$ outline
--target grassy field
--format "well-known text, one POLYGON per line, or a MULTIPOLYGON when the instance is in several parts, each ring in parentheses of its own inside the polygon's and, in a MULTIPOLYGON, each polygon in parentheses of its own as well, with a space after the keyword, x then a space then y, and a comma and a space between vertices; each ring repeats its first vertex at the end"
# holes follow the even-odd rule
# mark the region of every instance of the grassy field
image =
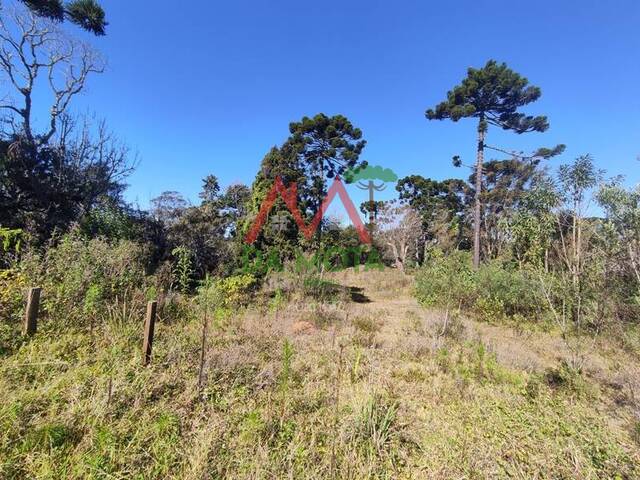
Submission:
MULTIPOLYGON (((211 319, 206 351, 202 385, 198 385, 202 319, 195 309, 185 308, 184 320, 157 324, 152 366, 140 366, 142 319, 132 314, 134 305, 116 304, 108 321, 90 331, 51 331, 43 321, 38 334, 0 357, 0 479, 51 478, 153 479, 279 478, 581 478, 640 479, 640 363, 637 350, 599 341, 585 351, 582 371, 568 367, 572 352, 553 329, 487 323, 420 307, 412 295, 412 279, 388 269, 383 272, 338 272, 329 278, 343 287, 326 296, 299 292, 267 294, 253 306, 220 313, 211 319)), ((277 279, 267 288, 279 293, 277 279)))

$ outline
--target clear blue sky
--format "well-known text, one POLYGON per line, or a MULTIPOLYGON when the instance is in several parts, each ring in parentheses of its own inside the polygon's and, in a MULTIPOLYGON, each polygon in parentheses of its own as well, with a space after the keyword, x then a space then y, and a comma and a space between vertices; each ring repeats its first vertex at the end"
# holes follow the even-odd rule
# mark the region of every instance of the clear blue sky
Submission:
POLYGON ((490 57, 504 62, 542 88, 542 98, 526 110, 532 114, 547 114, 551 124, 549 132, 518 135, 490 129, 488 143, 525 151, 566 142, 568 151, 550 164, 554 166, 589 151, 609 174, 625 174, 630 184, 640 181, 640 121, 640 2, 634 0, 607 2, 590 0, 517 2, 511 1, 335 1, 311 2, 270 0, 221 2, 132 1, 102 0, 110 23, 107 37, 92 40, 108 58, 109 68, 103 76, 95 77, 75 107, 103 115, 112 129, 140 155, 141 164, 129 181, 128 199, 146 207, 150 199, 165 190, 178 190, 195 202, 203 177, 212 172, 226 185, 238 181, 250 184, 266 151, 286 138, 290 121, 320 112, 345 115, 362 130, 368 143, 362 158, 393 169, 401 176, 415 173, 438 179, 467 176, 468 171, 452 168, 450 158, 457 153, 471 163, 474 156, 474 121, 428 122, 423 112, 444 98, 446 91, 462 79, 468 66, 482 66, 490 57))

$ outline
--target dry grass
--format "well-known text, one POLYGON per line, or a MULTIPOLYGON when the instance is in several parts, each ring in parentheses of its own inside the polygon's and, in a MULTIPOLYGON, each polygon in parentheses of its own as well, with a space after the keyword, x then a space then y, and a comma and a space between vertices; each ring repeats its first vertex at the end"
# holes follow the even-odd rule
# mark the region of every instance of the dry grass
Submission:
POLYGON ((553 333, 524 333, 508 327, 490 326, 450 314, 445 325, 443 312, 421 310, 411 295, 411 278, 393 271, 357 273, 347 271, 330 275, 330 280, 358 290, 351 302, 341 292, 333 298, 318 300, 291 294, 287 300, 235 312, 231 317, 215 322, 207 349, 204 387, 199 390, 197 380, 201 325, 198 318, 158 326, 152 366, 140 367, 140 324, 113 322, 92 337, 81 331, 42 332, 11 355, 0 358, 0 478, 175 478, 198 479, 237 478, 639 478, 638 363, 631 353, 615 352, 601 346, 589 355, 585 375, 561 369, 561 359, 567 353, 553 333))

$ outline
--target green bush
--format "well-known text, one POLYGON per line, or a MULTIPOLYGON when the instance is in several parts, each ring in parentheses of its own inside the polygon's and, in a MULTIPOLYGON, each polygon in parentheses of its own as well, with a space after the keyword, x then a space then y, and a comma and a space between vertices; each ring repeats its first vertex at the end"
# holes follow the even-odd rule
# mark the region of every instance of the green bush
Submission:
POLYGON ((175 263, 173 269, 173 283, 181 293, 187 293, 191 291, 195 272, 193 264, 193 252, 188 248, 184 246, 179 246, 172 250, 172 254, 175 258, 175 263))
POLYGON ((215 286, 219 293, 225 307, 233 307, 248 304, 251 299, 251 295, 258 283, 256 277, 250 274, 239 274, 220 279, 215 282, 215 286))
POLYGON ((524 270, 519 270, 495 261, 483 266, 478 270, 476 290, 477 297, 474 307, 479 313, 484 314, 484 318, 505 316, 510 317, 522 316, 530 319, 542 310, 545 304, 538 282, 524 270))
POLYGON ((446 255, 439 251, 431 252, 430 257, 423 267, 416 273, 416 288, 415 292, 418 299, 424 306, 435 306, 445 308, 470 308, 477 299, 477 274, 473 269, 469 252, 455 251, 446 255))
POLYGON ((0 225, 0 269, 11 266, 14 255, 19 254, 22 248, 24 234, 21 229, 11 229, 5 228, 0 225))
POLYGON ((23 314, 28 284, 26 277, 23 272, 16 268, 0 270, 0 356, 12 351, 20 342, 20 338, 19 334, 21 327, 21 319, 23 314))
MULTIPOLYGON (((222 321, 227 318, 239 307, 248 305, 252 299, 254 291, 258 284, 257 280, 253 275, 247 274, 241 274, 223 278, 206 277, 201 283, 196 291, 195 304, 199 306, 199 313, 211 312, 217 321, 222 321)), ((184 316, 188 315, 187 311, 184 316)))
POLYGON ((0 318, 9 323, 11 322, 18 321, 20 311, 26 298, 25 294, 28 286, 25 274, 19 268, 9 268, 11 269, 0 270, 0 318))
POLYGON ((49 320, 66 324, 91 325, 106 317, 108 307, 116 300, 128 302, 139 296, 142 304, 146 285, 145 268, 147 257, 143 247, 136 243, 125 240, 111 242, 99 237, 89 240, 74 232, 62 237, 57 245, 48 247, 44 254, 28 253, 21 263, 20 268, 29 285, 42 287, 42 308, 49 320))
POLYGON ((438 252, 432 253, 431 257, 416 275, 416 288, 415 293, 419 301, 426 306, 434 306, 442 308, 458 308, 474 312, 484 319, 488 320, 506 318, 532 317, 542 312, 546 304, 537 281, 525 271, 516 269, 497 261, 482 265, 478 271, 473 270, 469 252, 455 251, 448 255, 438 252))

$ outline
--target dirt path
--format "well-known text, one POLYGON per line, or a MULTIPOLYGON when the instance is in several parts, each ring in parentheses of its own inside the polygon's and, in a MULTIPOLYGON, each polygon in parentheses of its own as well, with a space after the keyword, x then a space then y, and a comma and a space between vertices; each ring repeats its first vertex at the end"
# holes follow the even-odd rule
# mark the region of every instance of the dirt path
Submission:
MULTIPOLYGON (((408 335, 411 328, 417 325, 427 330, 435 330, 444 320, 444 312, 434 309, 423 309, 412 294, 413 279, 394 270, 387 269, 381 272, 340 272, 332 278, 356 292, 359 299, 353 307, 353 314, 358 315, 367 315, 379 320, 381 324, 381 337, 392 342, 394 337, 408 335)), ((484 342, 489 350, 495 352, 498 361, 507 366, 531 372, 540 372, 553 367, 575 355, 556 332, 537 331, 530 327, 518 329, 507 325, 493 324, 477 321, 467 317, 461 317, 461 321, 464 326, 463 338, 484 342)), ((612 347, 603 345, 592 346, 585 340, 585 348, 579 353, 584 356, 584 367, 588 374, 600 379, 611 378, 613 365, 606 351, 612 347)), ((623 352, 615 351, 616 356, 624 357, 623 352)))

